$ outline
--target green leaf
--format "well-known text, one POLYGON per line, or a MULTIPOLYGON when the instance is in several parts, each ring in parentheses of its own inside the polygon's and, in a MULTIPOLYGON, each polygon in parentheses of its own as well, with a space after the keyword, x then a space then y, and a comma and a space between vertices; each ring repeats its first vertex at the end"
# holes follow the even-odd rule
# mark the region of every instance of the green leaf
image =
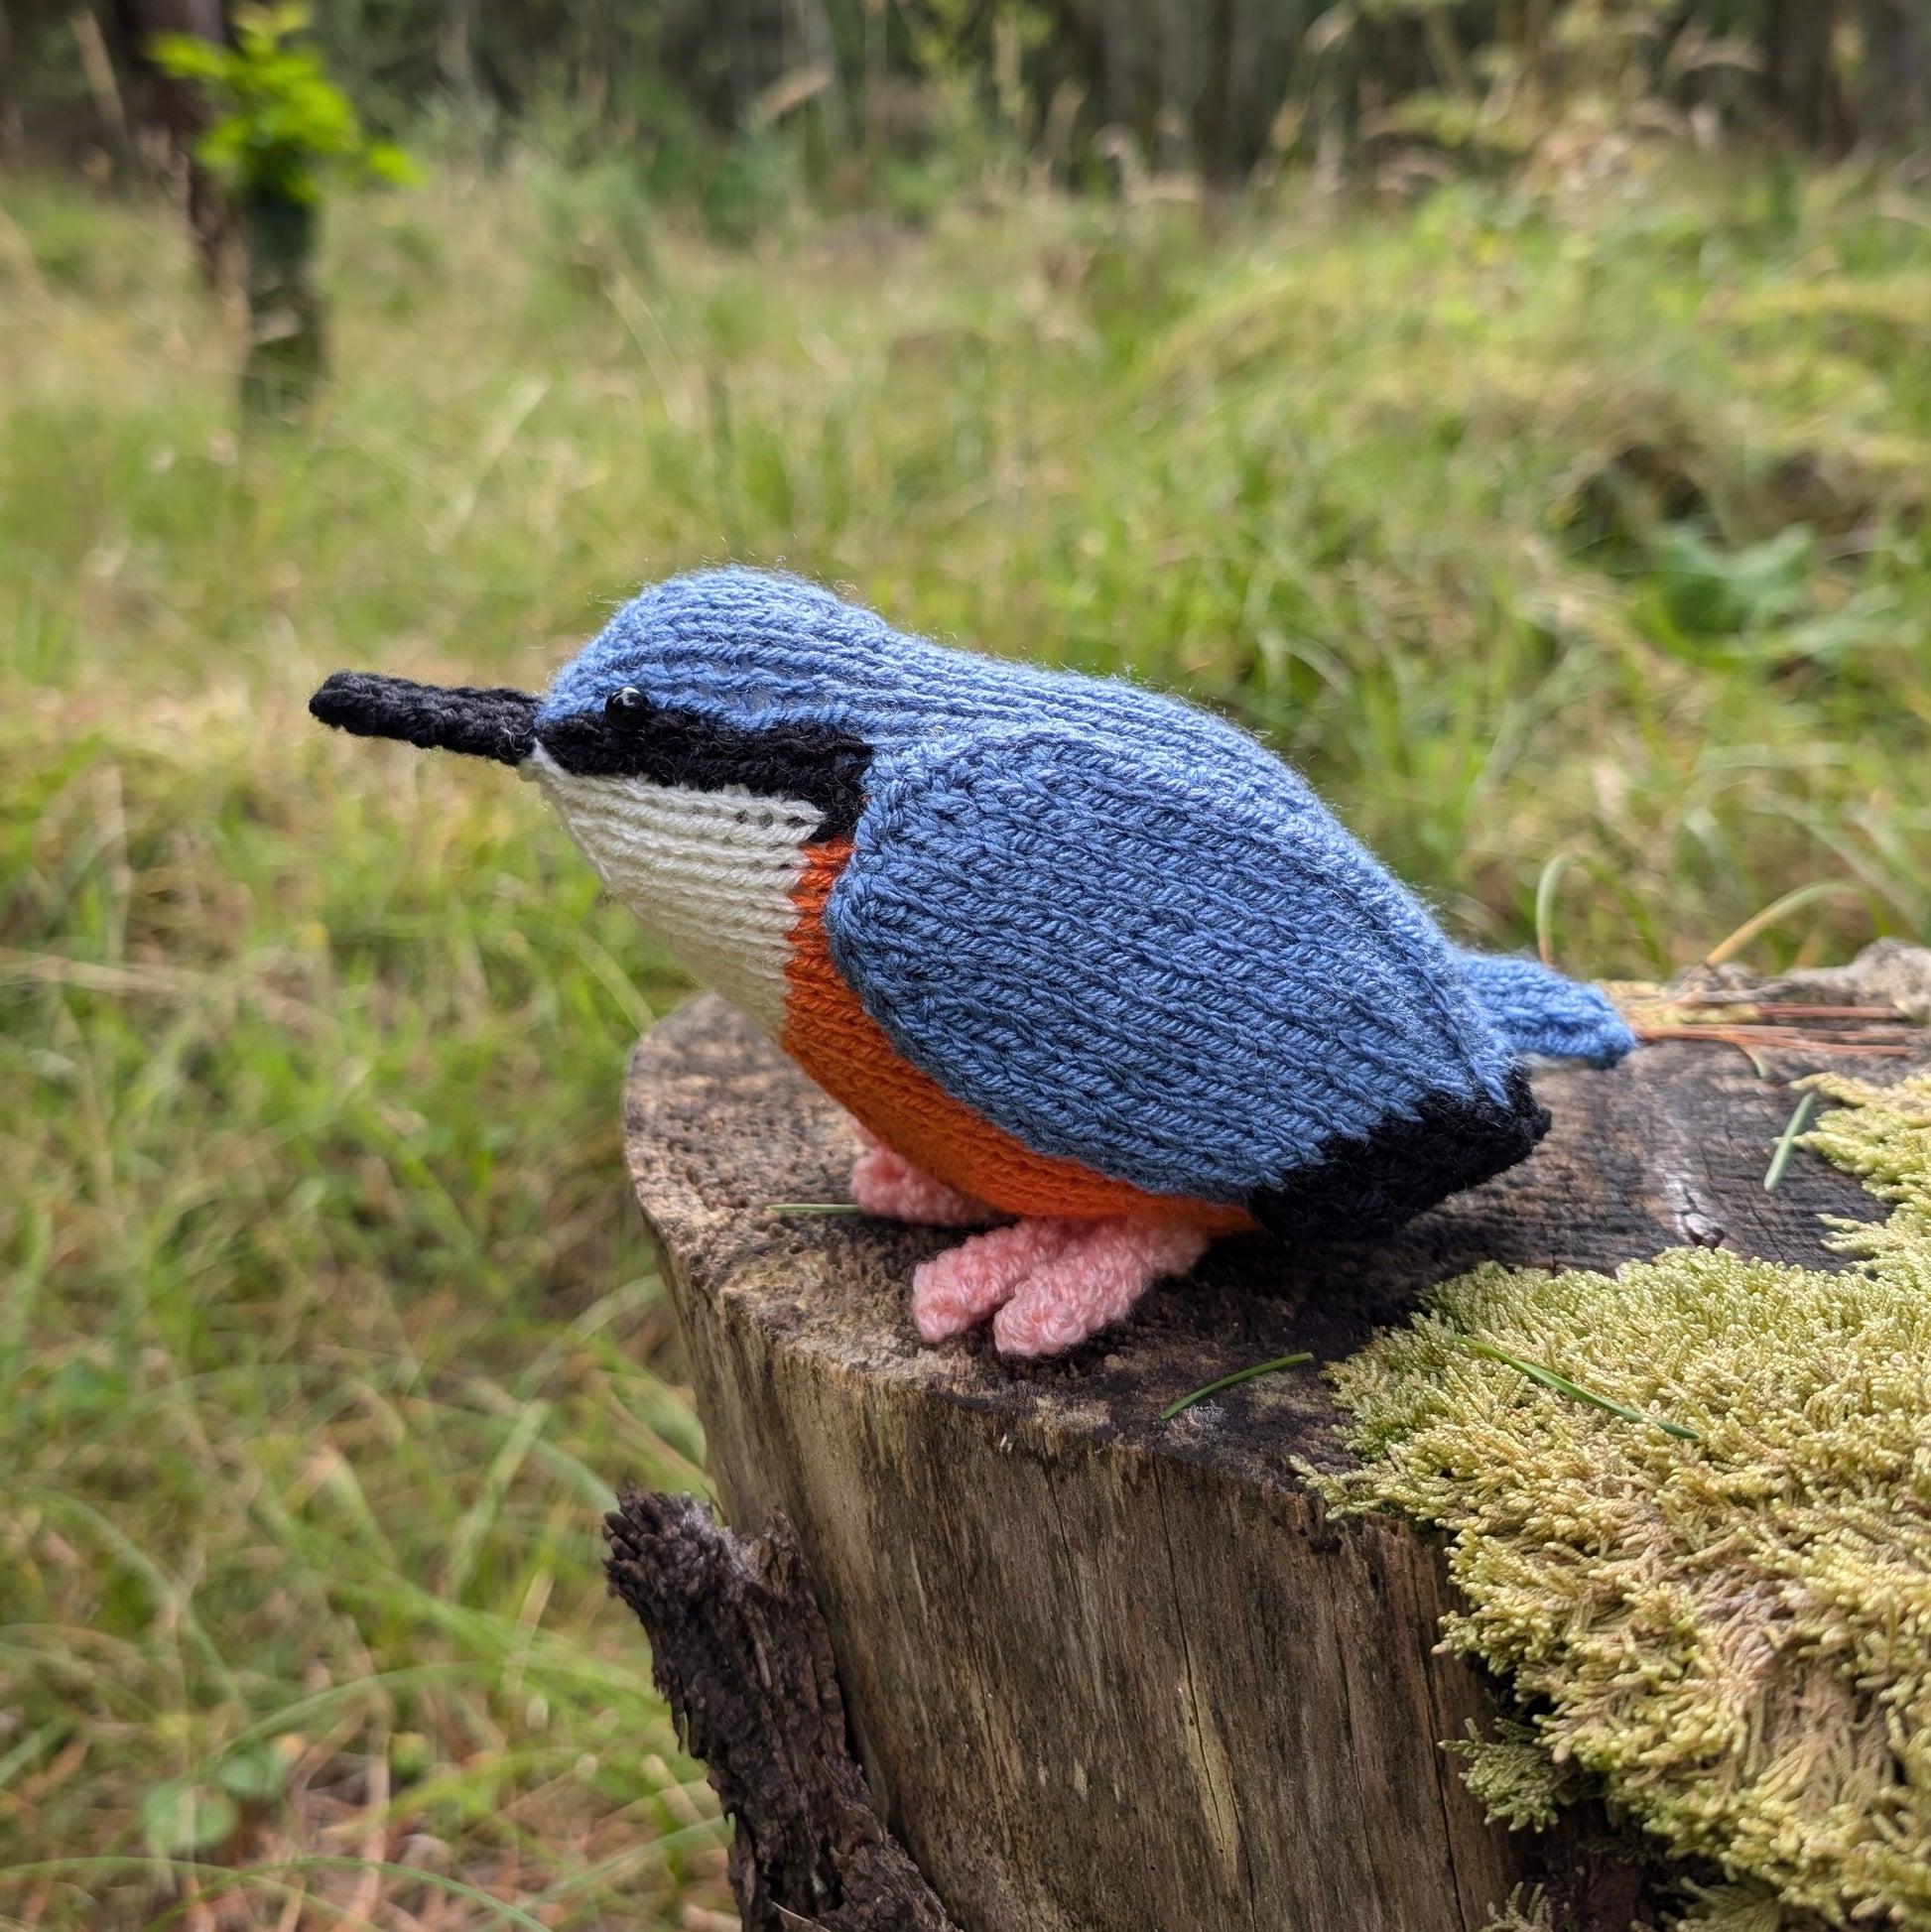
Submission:
POLYGON ((228 49, 196 36, 175 33, 152 36, 147 45, 148 56, 161 70, 173 77, 228 84, 235 58, 228 49))
POLYGON ((393 1734, 389 1746, 389 1763, 392 1780, 397 1787, 404 1787, 420 1781, 427 1776, 435 1761, 434 1749, 428 1737, 421 1732, 406 1731, 393 1734))
POLYGON ((40 1396, 40 1410, 49 1421, 70 1424, 110 1411, 127 1400, 127 1385, 124 1376, 103 1368, 86 1356, 75 1356, 64 1362, 49 1376, 40 1396))
POLYGON ((287 1767, 283 1757, 270 1745, 263 1744, 238 1751, 223 1760, 216 1771, 217 1782, 231 1797, 242 1802, 269 1802, 279 1797, 284 1787, 287 1767))
POLYGON ((323 168, 371 181, 404 185, 422 180, 422 170, 394 143, 369 140, 348 97, 329 78, 316 50, 288 44, 308 26, 309 14, 303 7, 248 5, 234 10, 235 46, 225 47, 191 35, 165 34, 148 43, 151 57, 166 73, 198 84, 219 113, 194 144, 197 159, 231 180, 241 201, 279 200, 312 203, 320 198, 323 168))
POLYGON ((175 1779, 151 1788, 142 1804, 140 1814, 141 1831, 150 1851, 160 1858, 178 1857, 205 1851, 228 1840, 240 1820, 235 1802, 225 1792, 196 1785, 186 1779, 175 1779))
POLYGON ((1657 572, 1668 613, 1679 630, 1693 637, 1725 637, 1793 616, 1807 604, 1816 549, 1809 529, 1795 525, 1766 542, 1732 552, 1719 547, 1691 525, 1677 525, 1667 532, 1660 547, 1657 572))
POLYGON ((373 142, 365 149, 362 159, 365 170, 373 178, 398 186, 420 186, 427 178, 427 172, 417 160, 395 143, 373 142))

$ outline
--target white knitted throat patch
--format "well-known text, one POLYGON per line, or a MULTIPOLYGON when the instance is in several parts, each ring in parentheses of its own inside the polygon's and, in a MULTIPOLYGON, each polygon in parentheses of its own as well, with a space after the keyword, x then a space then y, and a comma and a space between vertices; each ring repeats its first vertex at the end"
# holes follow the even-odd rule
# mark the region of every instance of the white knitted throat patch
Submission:
POLYGON ((789 936, 799 914, 791 896, 806 869, 802 846, 824 817, 820 808, 804 802, 756 797, 741 788, 713 791, 665 787, 637 777, 577 775, 565 770, 539 746, 520 769, 540 782, 574 839, 612 896, 623 902, 699 981, 737 1005, 775 1037, 783 1028, 789 936))

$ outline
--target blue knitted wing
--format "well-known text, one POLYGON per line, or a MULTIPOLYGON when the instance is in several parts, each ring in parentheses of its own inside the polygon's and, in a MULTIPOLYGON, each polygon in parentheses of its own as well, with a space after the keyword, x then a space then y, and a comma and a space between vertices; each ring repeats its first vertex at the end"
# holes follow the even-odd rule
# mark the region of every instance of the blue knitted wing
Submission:
POLYGON ((1226 1202, 1293 1194, 1296 1175, 1345 1173, 1347 1201, 1377 1196, 1376 1160, 1414 1161, 1417 1138, 1456 1134, 1465 1116, 1502 1122, 1509 1152, 1420 1165, 1449 1179, 1364 1217, 1381 1226, 1527 1152, 1542 1125, 1506 1042, 1482 1014, 1453 951, 1418 904, 1333 820, 1292 773, 1158 756, 1102 734, 1044 728, 979 734, 903 754, 877 769, 848 862, 826 907, 835 963, 903 1055, 942 1087, 1032 1146, 1151 1190, 1226 1202))

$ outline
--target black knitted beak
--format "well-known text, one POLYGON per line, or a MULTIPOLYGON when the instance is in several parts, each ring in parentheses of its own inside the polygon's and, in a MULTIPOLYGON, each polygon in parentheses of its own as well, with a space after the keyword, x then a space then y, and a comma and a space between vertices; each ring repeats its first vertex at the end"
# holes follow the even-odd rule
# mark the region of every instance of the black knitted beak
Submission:
POLYGON ((312 697, 309 708, 316 719, 358 735, 399 739, 425 749, 449 749, 517 765, 530 755, 536 743, 535 720, 540 701, 536 696, 510 688, 439 687, 372 673, 342 671, 332 674, 312 697))

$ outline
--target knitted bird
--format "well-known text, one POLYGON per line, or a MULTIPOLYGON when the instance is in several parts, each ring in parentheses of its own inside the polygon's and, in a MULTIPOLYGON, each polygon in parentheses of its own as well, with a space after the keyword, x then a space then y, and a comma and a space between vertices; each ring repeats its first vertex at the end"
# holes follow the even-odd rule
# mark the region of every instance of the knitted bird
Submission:
POLYGON ((746 1011, 856 1120, 863 1142, 851 1189, 866 1213, 979 1231, 915 1271, 912 1315, 929 1343, 992 1320, 996 1347, 1019 1356, 1059 1352, 1123 1315, 1155 1279, 1188 1271, 1215 1235, 1261 1226, 1282 1238, 1371 1237, 1526 1157, 1550 1124, 1526 1081, 1524 1054, 1612 1064, 1635 1042, 1605 996, 1527 962, 1463 954, 1291 770, 1227 722, 1146 690, 944 649, 795 579, 729 569, 668 580, 627 604, 539 698, 516 690, 431 687, 369 673, 335 673, 311 700, 316 717, 353 732, 496 758, 540 784, 608 890, 631 907, 695 975, 746 1011))

